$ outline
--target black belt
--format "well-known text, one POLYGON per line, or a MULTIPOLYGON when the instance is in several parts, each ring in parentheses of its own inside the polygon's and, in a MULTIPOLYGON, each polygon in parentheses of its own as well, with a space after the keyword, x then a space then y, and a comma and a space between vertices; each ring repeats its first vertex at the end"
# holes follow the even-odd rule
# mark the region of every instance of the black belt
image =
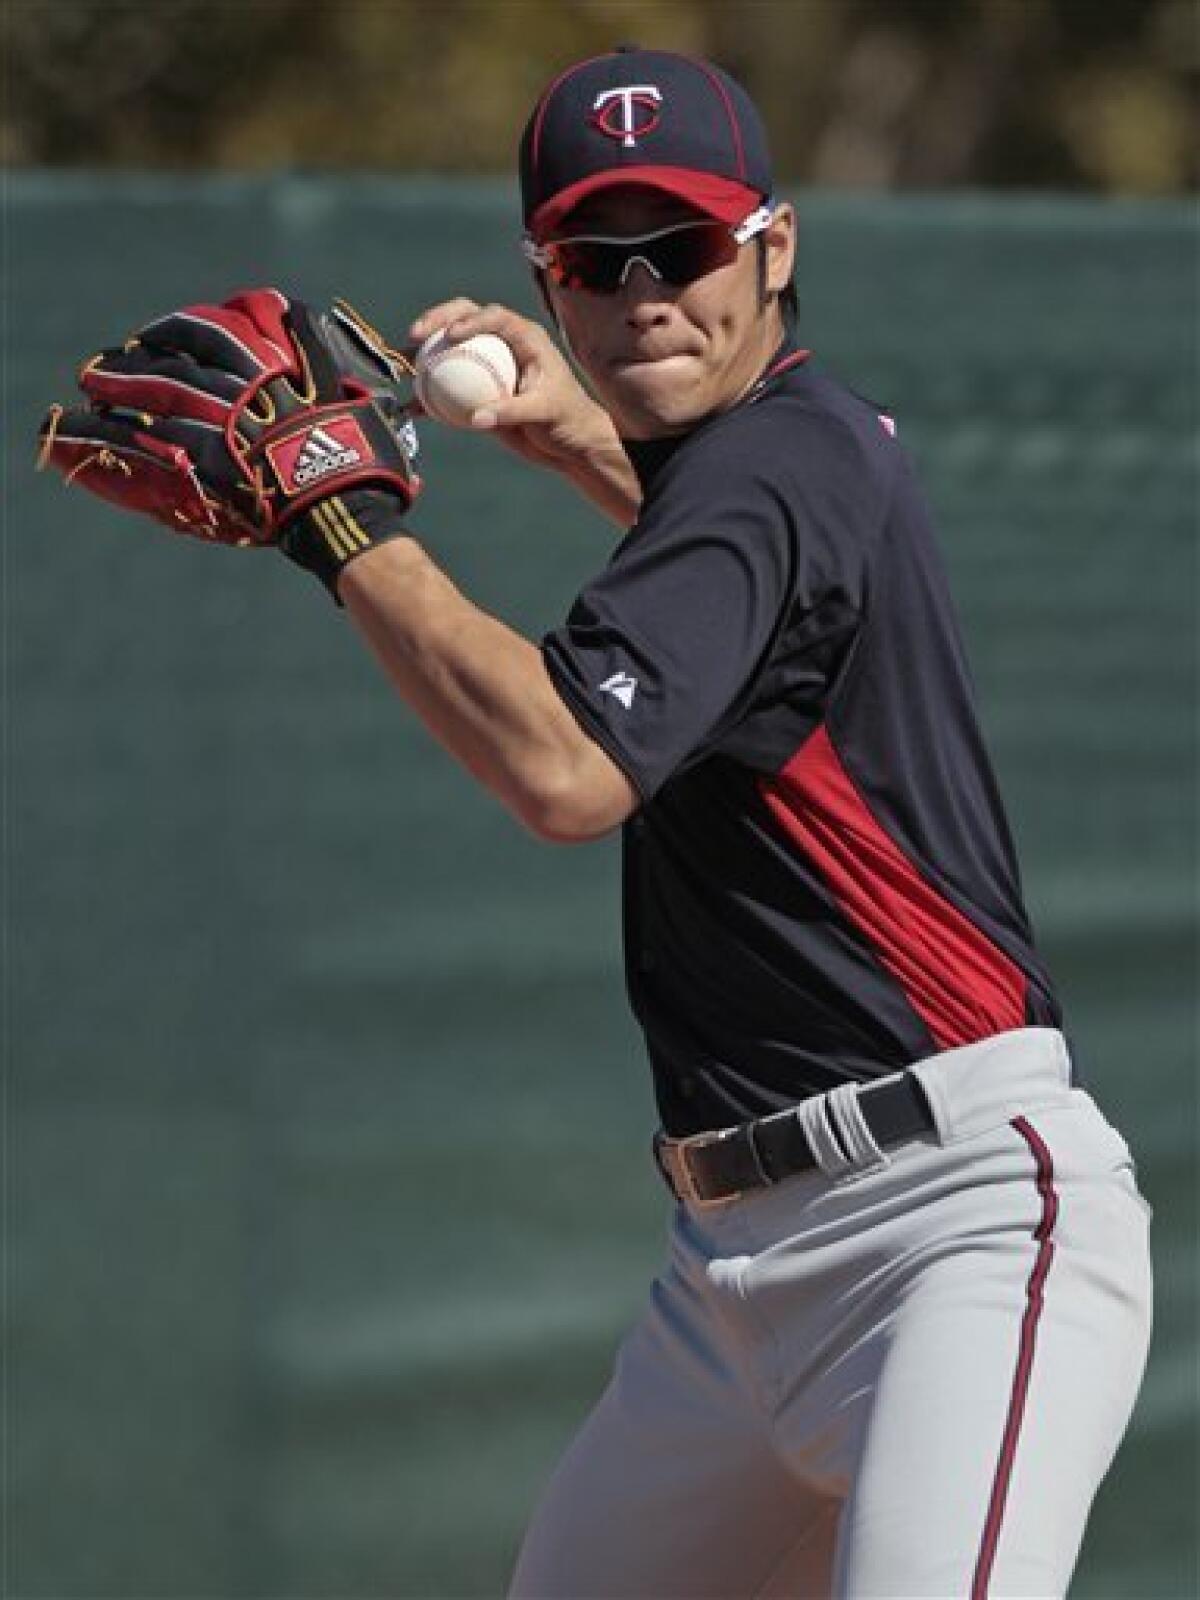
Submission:
MULTIPOLYGON (((750 1190, 770 1186, 819 1164, 800 1120, 791 1110, 754 1121, 677 1140, 659 1133, 654 1140, 654 1156, 662 1176, 677 1199, 701 1206, 725 1203, 750 1190)), ((934 1120, 918 1080, 909 1072, 860 1087, 856 1102, 873 1137, 881 1147, 933 1130, 934 1120)))

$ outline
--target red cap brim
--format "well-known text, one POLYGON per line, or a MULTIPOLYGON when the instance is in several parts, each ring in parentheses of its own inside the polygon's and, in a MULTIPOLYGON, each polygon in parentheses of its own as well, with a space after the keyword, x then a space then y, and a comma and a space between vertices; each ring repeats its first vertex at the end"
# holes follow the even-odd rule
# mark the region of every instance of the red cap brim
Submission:
POLYGON ((607 169, 594 173, 558 192, 535 212, 529 224, 529 234, 539 244, 550 238, 571 211, 590 195, 608 188, 624 185, 642 186, 670 194, 732 227, 740 223, 761 204, 764 198, 758 191, 734 180, 686 169, 667 166, 627 166, 607 169))

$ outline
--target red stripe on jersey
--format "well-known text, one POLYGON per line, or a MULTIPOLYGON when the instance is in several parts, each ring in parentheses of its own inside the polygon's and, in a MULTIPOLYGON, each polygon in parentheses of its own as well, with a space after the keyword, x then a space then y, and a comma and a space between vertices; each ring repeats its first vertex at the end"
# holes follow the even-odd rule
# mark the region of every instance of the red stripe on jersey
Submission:
POLYGON ((765 383, 775 378, 784 372, 809 360, 812 352, 808 349, 800 349, 790 353, 764 374, 761 381, 765 383))
POLYGON ((1010 958, 924 878, 872 814, 822 727, 817 730, 777 776, 760 780, 760 791, 776 822, 824 878, 845 915, 865 935, 881 962, 900 983, 911 1006, 924 1021, 939 1049, 947 1049, 1025 1025, 1026 977, 1010 958))

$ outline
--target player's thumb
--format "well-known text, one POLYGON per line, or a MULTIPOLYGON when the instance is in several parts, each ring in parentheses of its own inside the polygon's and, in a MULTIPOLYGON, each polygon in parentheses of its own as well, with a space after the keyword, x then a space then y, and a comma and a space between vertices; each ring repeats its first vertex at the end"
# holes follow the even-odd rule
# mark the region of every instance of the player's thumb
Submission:
POLYGON ((470 425, 473 430, 485 431, 511 427, 527 426, 532 422, 545 422, 545 407, 539 396, 534 393, 519 393, 509 397, 498 397, 491 400, 471 414, 470 425))

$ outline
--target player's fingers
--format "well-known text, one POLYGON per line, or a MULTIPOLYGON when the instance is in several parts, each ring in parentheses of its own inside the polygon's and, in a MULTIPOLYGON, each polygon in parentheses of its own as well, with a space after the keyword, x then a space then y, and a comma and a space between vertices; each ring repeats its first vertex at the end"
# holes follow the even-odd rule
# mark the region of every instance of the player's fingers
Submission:
POLYGON ((497 334, 511 347, 521 370, 535 361, 544 361, 554 347, 545 329, 539 324, 502 305, 490 304, 455 318, 446 325, 446 336, 451 342, 460 343, 479 334, 497 334))
POLYGON ((466 297, 459 296, 436 304, 423 310, 411 323, 409 329, 409 338, 418 344, 459 317, 469 314, 479 309, 478 303, 466 297))
POLYGON ((547 384, 531 379, 528 371, 522 374, 521 386, 514 395, 490 400, 471 417, 472 426, 483 429, 494 428, 525 427, 550 423, 556 420, 560 408, 547 384))
POLYGON ((483 429, 502 428, 533 428, 553 424, 561 419, 563 408, 563 394, 555 374, 543 361, 539 353, 526 361, 518 354, 518 379, 516 391, 510 396, 498 395, 484 404, 471 418, 472 427, 483 429))

